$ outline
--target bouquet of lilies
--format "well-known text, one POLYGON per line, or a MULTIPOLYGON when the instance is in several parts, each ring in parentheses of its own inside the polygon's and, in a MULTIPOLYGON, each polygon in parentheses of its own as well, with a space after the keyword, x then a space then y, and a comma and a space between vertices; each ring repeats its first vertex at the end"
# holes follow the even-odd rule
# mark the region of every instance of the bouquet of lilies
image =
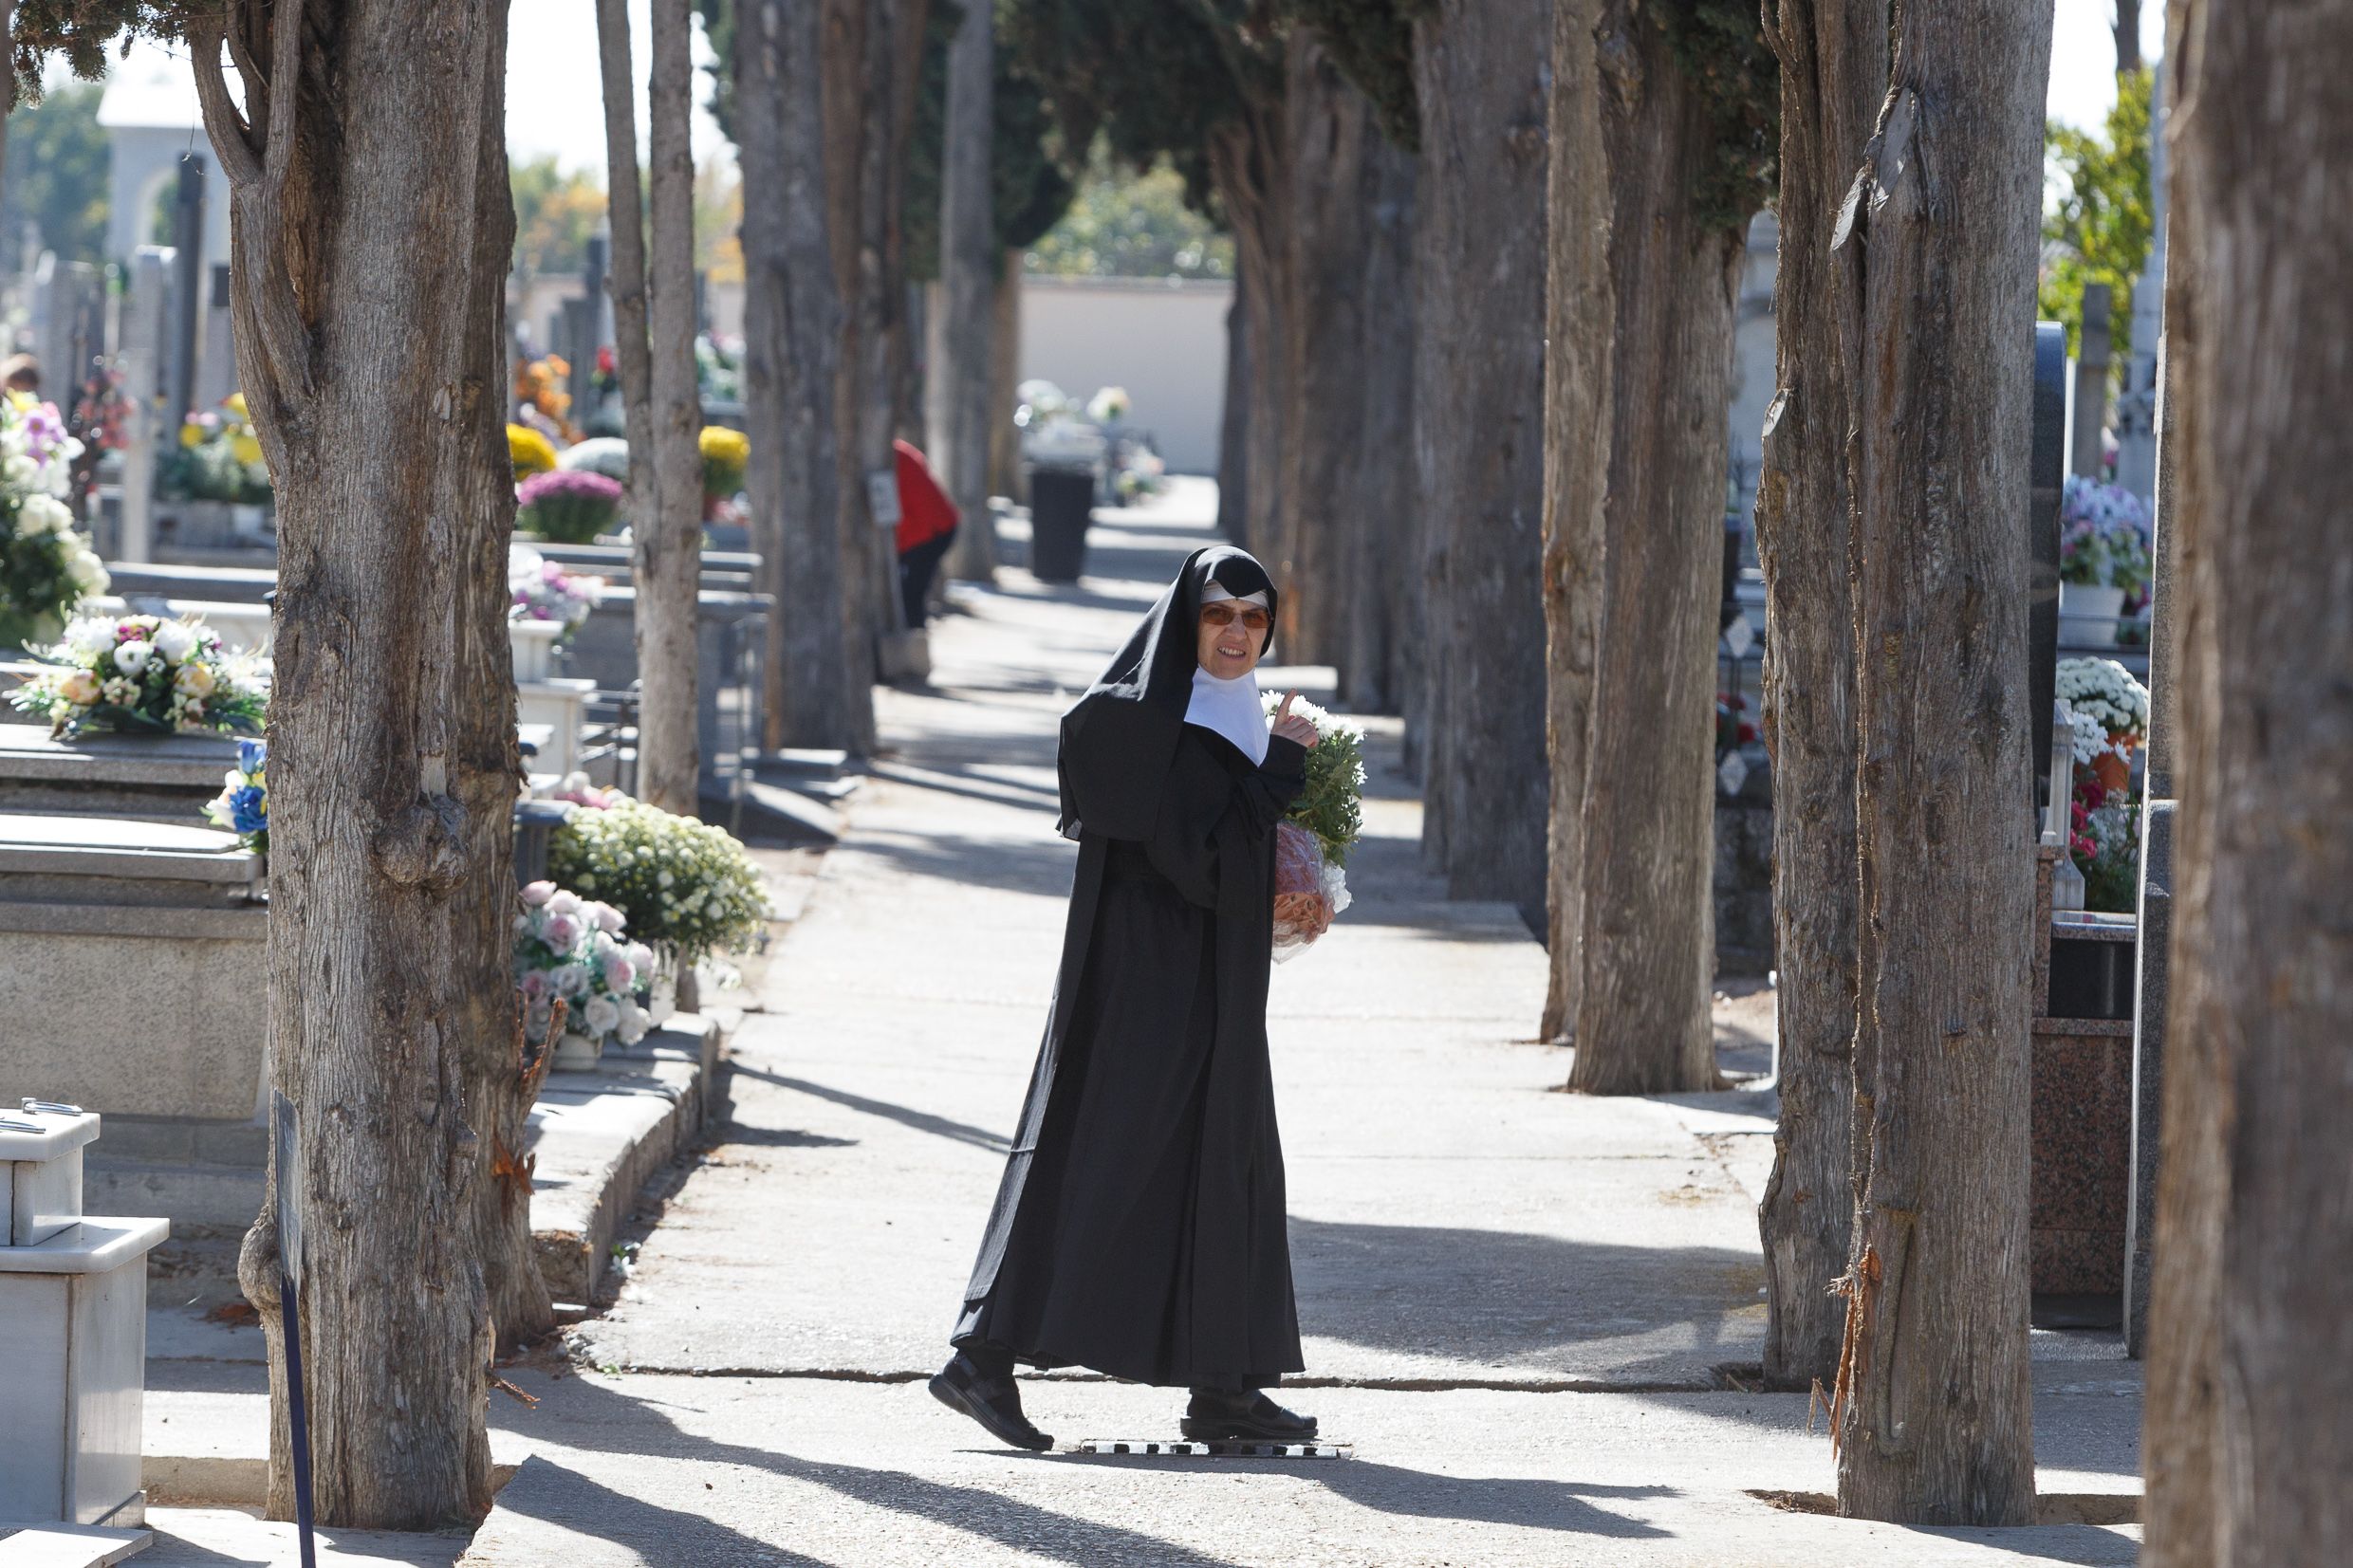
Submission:
POLYGON ((19 710, 49 721, 53 734, 69 737, 94 729, 166 734, 186 730, 258 733, 267 701, 248 656, 227 655, 215 631, 189 618, 138 616, 76 618, 60 643, 31 650, 36 660, 48 667, 8 694, 19 710))
MULTIPOLYGON (((1307 719, 1316 729, 1320 740, 1306 754, 1305 787, 1277 829, 1273 957, 1284 962, 1311 945, 1330 919, 1351 904, 1343 866, 1362 834, 1362 791, 1366 776, 1362 759, 1362 729, 1307 701, 1294 697, 1290 712, 1307 719)), ((1281 706, 1280 694, 1269 692, 1263 699, 1269 720, 1281 706)))
POLYGON ((586 899, 544 879, 520 890, 521 911, 514 919, 516 982, 525 996, 527 1040, 545 1042, 557 1000, 565 1003, 566 1029, 597 1040, 615 1039, 626 1046, 639 1042, 652 1024, 638 994, 654 977, 654 956, 646 945, 627 939, 625 916, 611 905, 586 899))

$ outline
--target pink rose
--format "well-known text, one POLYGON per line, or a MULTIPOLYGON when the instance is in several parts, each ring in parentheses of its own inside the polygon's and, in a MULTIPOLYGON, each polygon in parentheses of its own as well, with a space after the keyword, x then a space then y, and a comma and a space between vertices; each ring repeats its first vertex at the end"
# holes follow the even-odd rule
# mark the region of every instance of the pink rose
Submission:
POLYGON ((525 885, 520 891, 520 896, 525 904, 535 907, 547 905, 557 887, 551 880, 537 880, 525 885))

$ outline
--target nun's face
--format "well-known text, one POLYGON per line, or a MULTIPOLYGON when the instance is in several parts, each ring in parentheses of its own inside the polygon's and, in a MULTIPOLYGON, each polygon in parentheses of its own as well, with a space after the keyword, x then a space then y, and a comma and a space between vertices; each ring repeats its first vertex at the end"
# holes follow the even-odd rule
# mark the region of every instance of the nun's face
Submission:
POLYGON ((1227 599, 1201 606, 1197 649, 1198 664, 1218 679, 1234 679, 1250 673, 1257 665, 1270 622, 1269 611, 1258 605, 1227 599))

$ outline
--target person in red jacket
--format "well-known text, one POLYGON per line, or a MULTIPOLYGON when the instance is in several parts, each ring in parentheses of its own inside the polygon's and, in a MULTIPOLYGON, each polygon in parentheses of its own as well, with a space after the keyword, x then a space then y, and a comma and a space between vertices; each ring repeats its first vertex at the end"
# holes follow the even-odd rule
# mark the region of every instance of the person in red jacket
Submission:
POLYGON ((927 620, 927 599, 937 569, 960 526, 958 510, 932 473, 921 451, 901 438, 894 441, 896 481, 900 507, 897 543, 905 623, 911 629, 921 628, 927 620))

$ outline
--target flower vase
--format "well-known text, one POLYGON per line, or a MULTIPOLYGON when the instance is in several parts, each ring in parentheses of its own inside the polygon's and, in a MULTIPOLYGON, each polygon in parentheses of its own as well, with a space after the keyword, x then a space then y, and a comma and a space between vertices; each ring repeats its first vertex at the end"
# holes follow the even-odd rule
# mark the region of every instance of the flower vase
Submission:
POLYGON ((2130 777, 2130 742, 2111 731, 2110 738, 2111 746, 2095 756, 2089 766, 2110 799, 2121 799, 2129 788, 2130 777))
POLYGON ((595 1069, 599 1065, 604 1042, 602 1037, 583 1034, 567 1029, 559 1037, 551 1065, 552 1071, 586 1071, 595 1069))
POLYGON ((2060 592, 2061 643, 2067 646, 2109 648, 2116 645, 2118 623, 2122 613, 2125 590, 2119 587, 2099 586, 2061 581, 2060 592))

